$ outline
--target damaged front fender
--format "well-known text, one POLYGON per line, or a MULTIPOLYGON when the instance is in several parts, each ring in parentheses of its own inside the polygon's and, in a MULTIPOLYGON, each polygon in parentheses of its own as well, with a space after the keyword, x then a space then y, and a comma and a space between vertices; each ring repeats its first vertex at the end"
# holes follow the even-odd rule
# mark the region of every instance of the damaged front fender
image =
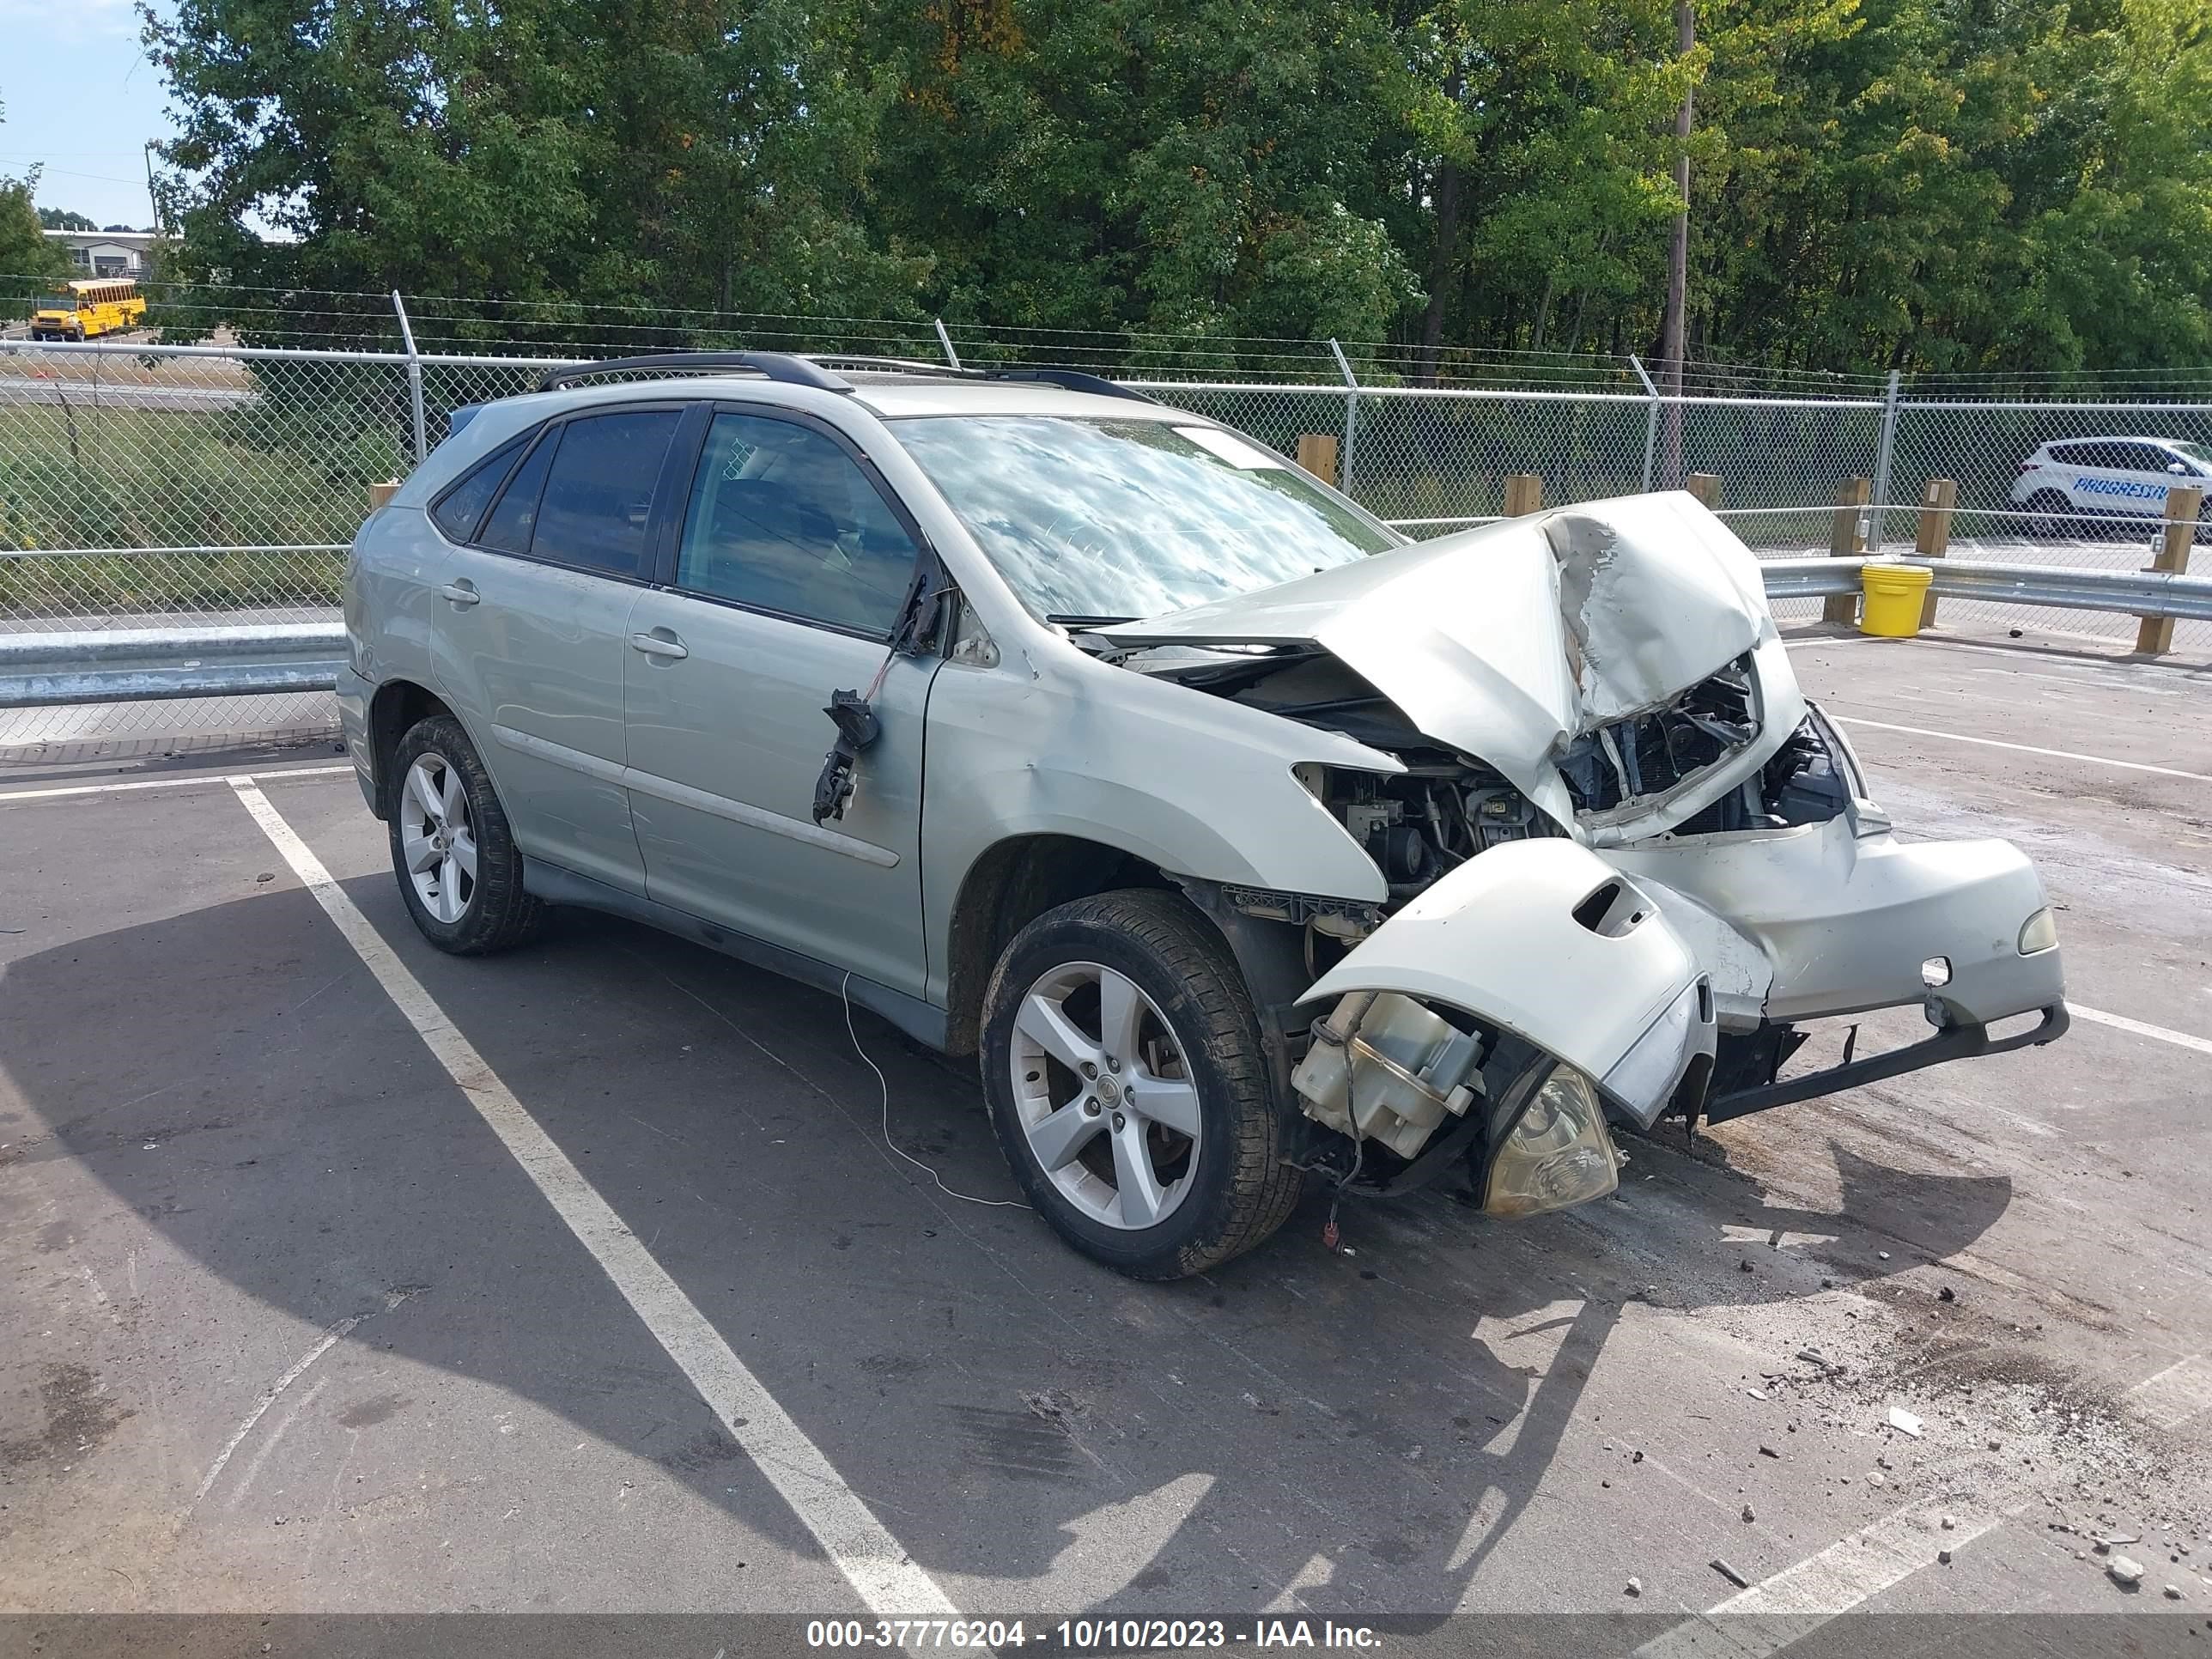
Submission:
POLYGON ((1596 854, 1568 840, 1547 838, 1502 845, 1465 864, 1411 901, 1310 988, 1306 1000, 1331 1003, 1351 993, 1388 993, 1462 1011, 1479 1023, 1523 1039, 1581 1072, 1600 1090, 1610 1109, 1643 1127, 1655 1121, 1685 1081, 1709 1072, 1717 1033, 1711 991, 1698 958, 1647 894, 1596 854))

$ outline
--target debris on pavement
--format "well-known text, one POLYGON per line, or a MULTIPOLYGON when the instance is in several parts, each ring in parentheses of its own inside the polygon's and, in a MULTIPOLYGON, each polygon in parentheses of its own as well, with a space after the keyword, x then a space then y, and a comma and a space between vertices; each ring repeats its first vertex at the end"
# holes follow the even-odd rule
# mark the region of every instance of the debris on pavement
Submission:
POLYGON ((1723 1559, 1716 1557, 1709 1564, 1711 1569, 1739 1588, 1747 1589, 1750 1587, 1748 1580, 1723 1559))
POLYGON ((1952 1565, 1953 1558, 1953 1553, 1948 1547, 1939 1550, 1937 1557, 1938 1565, 1952 1565))
POLYGON ((1751 1504, 1746 1504, 1743 1507, 1741 1512, 1741 1519, 1747 1523, 1754 1522, 1756 1518, 1754 1510, 1751 1504))
POLYGON ((1632 1576, 1627 1579, 1623 1593, 1632 1597, 1640 1597, 1642 1591, 1642 1584, 1639 1577, 1632 1576))
POLYGON ((1893 1405, 1888 1410, 1887 1421, 1890 1426, 1912 1437, 1921 1437, 1923 1429, 1923 1419, 1916 1414, 1893 1405))
POLYGON ((2131 1558, 2123 1555, 2114 1555, 2107 1564, 2105 1571, 2115 1582, 2124 1587, 2132 1588, 2139 1584, 2145 1573, 2145 1568, 2131 1558))

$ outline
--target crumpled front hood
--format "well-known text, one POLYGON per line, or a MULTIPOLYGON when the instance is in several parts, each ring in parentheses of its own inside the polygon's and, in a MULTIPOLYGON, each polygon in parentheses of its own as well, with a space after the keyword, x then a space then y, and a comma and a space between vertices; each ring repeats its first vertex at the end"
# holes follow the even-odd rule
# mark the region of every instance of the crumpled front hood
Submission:
MULTIPOLYGON (((1776 634, 1756 560, 1717 517, 1686 492, 1668 492, 1564 507, 1393 550, 1258 592, 1098 631, 1123 645, 1316 644, 1339 658, 1389 697, 1421 732, 1492 764, 1540 805, 1567 819, 1556 758, 1576 734, 1661 704, 1753 650, 1768 718, 1755 750, 1763 761, 1802 718, 1802 702, 1776 634)), ((1678 823, 1720 792, 1670 801, 1664 817, 1678 823)), ((1620 823, 1608 840, 1667 826, 1620 823)), ((1723 770, 1740 777, 1747 755, 1723 770)))

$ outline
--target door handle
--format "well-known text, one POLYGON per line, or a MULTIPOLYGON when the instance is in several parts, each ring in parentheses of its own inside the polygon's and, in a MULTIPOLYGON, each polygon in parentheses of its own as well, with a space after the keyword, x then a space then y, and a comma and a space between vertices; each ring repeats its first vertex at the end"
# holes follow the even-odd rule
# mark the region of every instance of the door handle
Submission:
POLYGON ((464 580, 443 585, 437 590, 441 596, 457 606, 463 607, 473 605, 480 602, 481 595, 469 581, 464 580))
POLYGON ((689 656, 688 648, 678 638, 664 633, 635 633, 630 639, 634 648, 647 655, 670 660, 679 659, 689 656))

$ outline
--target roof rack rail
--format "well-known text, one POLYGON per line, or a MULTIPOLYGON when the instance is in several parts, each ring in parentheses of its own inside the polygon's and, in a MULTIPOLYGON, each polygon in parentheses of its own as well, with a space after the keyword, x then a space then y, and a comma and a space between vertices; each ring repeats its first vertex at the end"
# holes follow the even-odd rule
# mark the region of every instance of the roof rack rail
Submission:
POLYGON ((972 380, 984 378, 984 371, 963 368, 956 369, 940 362, 884 356, 827 352, 805 353, 805 360, 823 367, 847 367, 866 369, 893 370, 938 377, 972 380))
POLYGON ((547 372, 538 383, 539 392, 553 391, 599 374, 644 371, 702 373, 735 368, 752 370, 772 381, 805 386, 825 391, 848 393, 854 390, 850 382, 804 358, 786 353, 695 351, 656 354, 597 362, 547 372))
POLYGON ((823 367, 894 370, 962 380, 1025 381, 1054 385, 1066 389, 1152 403, 1158 400, 1098 375, 1073 368, 984 364, 956 368, 933 361, 880 356, 823 352, 805 354, 806 360, 823 367))
POLYGON ((988 378, 1000 380, 1031 381, 1053 385, 1068 390, 1157 404, 1158 400, 1143 392, 1091 373, 1069 368, 1012 367, 985 367, 981 372, 988 378))

